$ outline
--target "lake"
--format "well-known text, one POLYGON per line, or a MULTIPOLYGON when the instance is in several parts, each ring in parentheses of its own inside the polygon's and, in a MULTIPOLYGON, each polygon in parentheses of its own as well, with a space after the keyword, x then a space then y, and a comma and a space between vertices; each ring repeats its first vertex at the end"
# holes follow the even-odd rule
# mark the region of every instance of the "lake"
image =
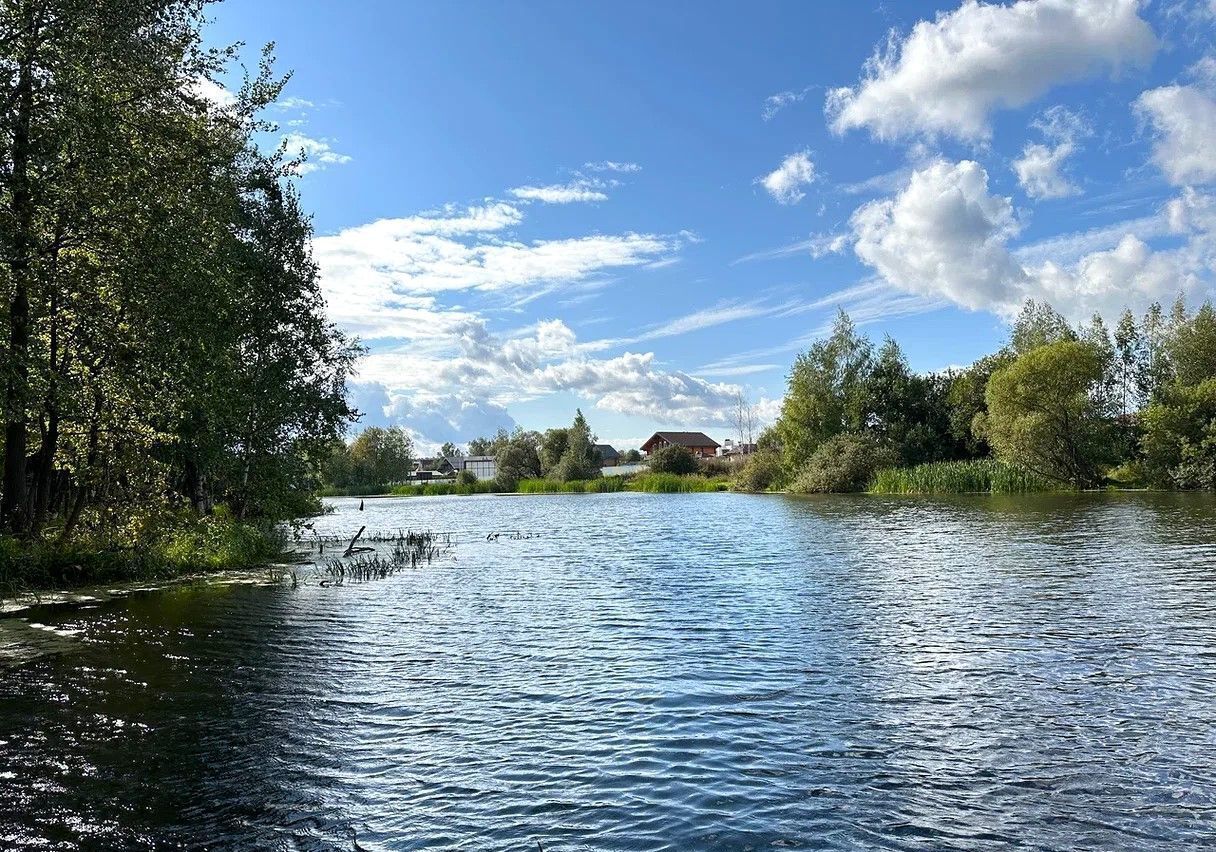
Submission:
POLYGON ((1216 502, 1210 494, 916 498, 621 494, 380 499, 330 501, 336 512, 315 520, 321 534, 428 529, 452 533, 452 551, 432 564, 378 580, 333 585, 184 587, 86 608, 31 613, 27 619, 58 639, 57 652, 0 671, 0 847, 11 848, 392 850, 1099 849, 1208 848, 1216 832, 1216 502))

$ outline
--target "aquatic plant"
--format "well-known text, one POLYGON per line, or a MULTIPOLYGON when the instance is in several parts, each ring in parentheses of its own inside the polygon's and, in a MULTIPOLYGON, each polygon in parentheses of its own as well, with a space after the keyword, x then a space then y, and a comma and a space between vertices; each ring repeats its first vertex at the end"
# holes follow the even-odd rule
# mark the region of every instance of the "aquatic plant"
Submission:
POLYGON ((895 494, 997 493, 1002 494, 1044 492, 1067 490, 1064 486, 1029 472, 993 459, 935 462, 908 468, 886 468, 878 471, 870 488, 874 493, 895 494))
MULTIPOLYGON (((392 541, 392 549, 386 554, 367 548, 354 549, 354 543, 361 537, 357 534, 345 552, 353 557, 330 558, 324 564, 325 579, 321 580, 322 585, 341 585, 347 581, 360 581, 384 579, 400 570, 428 565, 435 559, 450 552, 452 545, 450 533, 412 532, 399 533, 392 541)), ((384 540, 379 537, 371 537, 366 540, 384 540)))
POLYGON ((648 473, 632 477, 628 483, 628 490, 650 493, 704 493, 726 491, 730 488, 729 480, 722 478, 710 478, 694 475, 683 476, 667 473, 648 473))

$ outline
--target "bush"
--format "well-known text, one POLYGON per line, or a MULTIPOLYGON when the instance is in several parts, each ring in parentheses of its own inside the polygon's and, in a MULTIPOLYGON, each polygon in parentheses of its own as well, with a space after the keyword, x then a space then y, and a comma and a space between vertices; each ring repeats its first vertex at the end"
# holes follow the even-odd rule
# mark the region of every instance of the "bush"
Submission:
POLYGON ((743 491, 762 492, 779 485, 784 477, 785 471, 780 451, 770 448, 763 449, 748 456, 736 478, 736 487, 743 491))
POLYGON ((1059 483, 993 459, 972 460, 928 463, 909 468, 888 468, 879 470, 875 476, 872 488, 875 493, 892 494, 1029 493, 1034 492, 1059 491, 1063 488, 1059 483))
POLYGON ((457 473, 454 482, 456 486, 470 486, 477 483, 478 479, 472 471, 466 470, 462 470, 457 473))
POLYGON ((899 456, 893 449, 881 443, 874 436, 863 434, 841 434, 828 439, 819 445, 791 485, 789 490, 796 493, 834 493, 866 491, 877 470, 898 464, 899 456))
POLYGON ((699 469, 697 458, 686 447, 671 445, 658 450, 650 456, 649 470, 653 473, 666 473, 678 475, 685 475, 697 473, 699 469))

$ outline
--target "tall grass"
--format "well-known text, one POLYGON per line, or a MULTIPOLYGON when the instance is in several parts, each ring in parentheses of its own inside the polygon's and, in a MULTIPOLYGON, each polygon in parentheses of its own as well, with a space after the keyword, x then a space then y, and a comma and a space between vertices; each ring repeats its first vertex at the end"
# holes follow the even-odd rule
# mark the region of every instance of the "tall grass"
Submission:
POLYGON ((932 494, 987 493, 1007 494, 1058 491, 1067 490, 1061 484, 993 459, 927 463, 909 468, 888 468, 878 471, 870 490, 875 493, 890 494, 932 494))
POLYGON ((667 473, 649 473, 636 476, 629 481, 628 490, 652 493, 705 493, 729 490, 729 480, 722 478, 708 478, 695 475, 683 476, 667 473))
POLYGON ((497 493, 501 491, 496 482, 492 480, 479 480, 473 483, 461 484, 450 481, 398 485, 393 487, 389 493, 394 496, 433 496, 466 495, 497 493))
POLYGON ((517 492, 523 494, 580 493, 613 493, 626 490, 627 478, 618 476, 587 480, 576 480, 565 482, 556 480, 540 479, 532 479, 522 480, 518 485, 517 492))

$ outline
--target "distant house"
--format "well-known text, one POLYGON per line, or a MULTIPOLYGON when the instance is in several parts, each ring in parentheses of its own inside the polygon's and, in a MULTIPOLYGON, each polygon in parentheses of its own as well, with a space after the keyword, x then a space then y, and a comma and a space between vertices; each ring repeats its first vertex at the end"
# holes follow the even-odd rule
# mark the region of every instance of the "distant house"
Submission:
POLYGON ((602 466, 609 467, 613 467, 620 464, 620 453, 611 446, 604 444, 597 444, 594 448, 599 456, 602 466))
POLYGON ((702 432, 672 432, 662 431, 656 433, 641 446, 642 453, 649 455, 660 449, 669 446, 683 446, 696 456, 706 458, 715 456, 720 445, 702 432))
POLYGON ((457 470, 469 471, 480 480, 492 480, 496 478, 496 461, 494 455, 483 455, 451 459, 453 463, 458 465, 457 470))
POLYGON ((758 448, 757 444, 753 443, 736 442, 731 439, 726 439, 723 443, 718 455, 729 458, 734 458, 749 455, 756 452, 758 448))
POLYGON ((436 478, 444 478, 453 475, 456 469, 452 462, 447 458, 440 456, 439 457, 418 459, 415 463, 415 467, 410 479, 418 481, 424 481, 436 478))

